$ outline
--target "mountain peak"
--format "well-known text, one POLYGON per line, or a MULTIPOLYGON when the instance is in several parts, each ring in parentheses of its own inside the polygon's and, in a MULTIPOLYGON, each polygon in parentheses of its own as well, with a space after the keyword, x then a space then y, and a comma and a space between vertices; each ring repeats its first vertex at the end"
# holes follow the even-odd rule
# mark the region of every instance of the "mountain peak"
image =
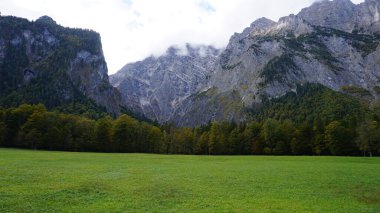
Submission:
POLYGON ((322 5, 329 5, 329 6, 333 5, 337 6, 341 6, 356 5, 350 0, 320 0, 322 1, 317 1, 313 3, 310 7, 316 7, 322 5))
POLYGON ((261 18, 260 18, 251 23, 250 27, 247 27, 240 35, 241 37, 245 37, 253 33, 258 34, 262 33, 268 29, 272 26, 276 24, 277 23, 267 18, 263 17, 261 18))
POLYGON ((367 0, 364 2, 357 5, 353 3, 349 0, 336 0, 332 1, 324 0, 325 1, 316 2, 311 6, 302 10, 298 15, 303 19, 312 25, 332 28, 348 32, 353 32, 354 30, 361 31, 368 33, 376 32, 380 31, 380 23, 379 25, 380 17, 380 0, 367 0))
POLYGON ((363 29, 369 28, 368 29, 367 31, 372 32, 380 32, 380 1, 378 0, 366 0, 366 1, 358 5, 356 20, 357 27, 356 27, 359 31, 363 31, 360 29, 364 28, 363 29))
POLYGON ((259 28, 271 26, 277 22, 275 22, 265 17, 261 17, 263 18, 260 18, 254 21, 250 26, 252 28, 259 28))
POLYGON ((36 20, 36 23, 40 23, 54 25, 58 24, 51 18, 51 17, 44 15, 46 16, 42 16, 36 20))
POLYGON ((291 15, 284 17, 280 18, 280 19, 277 25, 270 32, 279 34, 278 33, 286 35, 287 33, 291 33, 297 36, 303 34, 311 32, 313 30, 311 26, 302 19, 296 15, 292 14, 291 15))
POLYGON ((247 32, 251 36, 264 35, 271 34, 269 35, 278 34, 284 35, 293 34, 296 36, 303 34, 309 33, 313 30, 312 26, 311 26, 298 16, 292 14, 285 17, 280 18, 278 22, 275 22, 265 18, 259 19, 252 23, 250 27, 243 32, 243 37, 247 32))

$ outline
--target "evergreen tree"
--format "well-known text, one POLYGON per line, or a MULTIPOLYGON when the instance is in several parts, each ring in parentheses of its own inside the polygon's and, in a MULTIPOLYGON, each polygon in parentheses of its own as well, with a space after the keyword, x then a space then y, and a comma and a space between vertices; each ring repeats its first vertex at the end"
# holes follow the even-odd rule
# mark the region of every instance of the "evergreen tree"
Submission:
POLYGON ((267 119, 263 125, 261 134, 265 142, 265 146, 264 150, 265 154, 270 154, 274 152, 277 141, 280 141, 281 139, 280 123, 278 121, 271 119, 267 119))
MULTIPOLYGON (((91 151, 95 151, 96 144, 95 141, 96 141, 95 128, 96 124, 94 120, 92 120, 85 118, 78 118, 75 123, 75 127, 73 130, 73 134, 74 151, 86 151, 84 150, 91 151)), ((58 132, 54 132, 55 134, 59 134, 58 132)))
POLYGON ((242 154, 263 154, 264 145, 261 133, 262 129, 262 125, 261 124, 256 122, 252 122, 246 126, 244 132, 243 131, 244 140, 243 144, 239 146, 240 151, 238 151, 242 154))
POLYGON ((113 151, 118 152, 135 152, 136 150, 136 143, 135 138, 137 135, 137 121, 126 115, 123 115, 119 117, 119 118, 115 120, 113 128, 112 135, 113 144, 114 146, 113 151))
POLYGON ((359 148, 362 152, 365 157, 368 153, 368 155, 372 157, 375 153, 380 153, 380 127, 378 122, 376 121, 370 121, 364 123, 358 127, 357 131, 358 137, 356 141, 359 148))
POLYGON ((208 141, 209 149, 209 154, 213 155, 217 155, 222 154, 222 144, 224 141, 223 135, 221 129, 221 128, 217 122, 212 122, 210 131, 209 136, 209 143, 208 141))
POLYGON ((111 145, 112 135, 112 118, 108 116, 98 120, 96 124, 95 135, 96 133, 96 150, 99 151, 110 152, 112 149, 111 145))
POLYGON ((239 128, 235 128, 229 135, 229 137, 225 145, 225 154, 230 154, 228 155, 235 154, 243 154, 242 150, 246 150, 246 148, 245 147, 240 150, 238 149, 239 145, 239 144, 243 144, 243 146, 245 145, 243 137, 243 134, 241 133, 239 128))
POLYGON ((160 144, 162 144, 163 139, 163 135, 161 131, 158 127, 154 126, 153 125, 150 129, 149 127, 148 139, 149 149, 148 147, 149 152, 154 153, 159 153, 160 148, 160 144))
POLYGON ((305 123, 301 125, 295 130, 295 133, 291 141, 291 150, 292 154, 297 155, 302 155, 311 154, 312 152, 312 147, 311 140, 313 136, 313 133, 311 127, 307 124, 305 123))
POLYGON ((352 139, 354 138, 354 135, 346 128, 342 126, 340 122, 336 121, 332 121, 326 128, 325 133, 325 139, 329 149, 330 153, 334 155, 347 155, 352 153, 353 151, 353 143, 352 139))
POLYGON ((198 154, 208 155, 209 153, 209 132, 205 131, 207 132, 203 132, 196 144, 195 153, 198 154))
POLYGON ((5 143, 7 132, 7 128, 5 123, 1 121, 0 122, 0 146, 6 145, 5 144, 5 143))

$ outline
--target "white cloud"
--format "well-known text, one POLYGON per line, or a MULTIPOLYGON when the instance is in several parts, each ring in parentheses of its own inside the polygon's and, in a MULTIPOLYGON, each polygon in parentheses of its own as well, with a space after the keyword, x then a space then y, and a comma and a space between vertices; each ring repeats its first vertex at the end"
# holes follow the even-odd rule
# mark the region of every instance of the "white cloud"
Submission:
MULTIPOLYGON (((233 33, 241 31, 257 18, 266 17, 274 20, 292 13, 297 14, 302 8, 311 4, 314 0, 205 0, 82 0, 10 0, 0 0, 0 9, 3 15, 14 15, 34 20, 43 15, 51 16, 55 21, 64 26, 92 29, 99 32, 102 37, 103 47, 110 73, 114 73, 127 63, 143 59, 151 54, 158 55, 164 53, 167 48, 172 45, 182 45, 187 42, 197 44, 211 44, 217 47, 224 47, 233 33)), ((354 0, 353 2, 358 3, 364 0, 354 0)))

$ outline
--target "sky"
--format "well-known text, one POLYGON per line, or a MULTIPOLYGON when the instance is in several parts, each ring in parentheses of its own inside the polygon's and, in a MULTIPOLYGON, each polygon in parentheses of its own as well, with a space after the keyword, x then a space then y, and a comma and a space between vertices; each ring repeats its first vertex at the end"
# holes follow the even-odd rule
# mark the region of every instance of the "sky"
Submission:
MULTIPOLYGON (((312 4, 316 0, 0 0, 0 9, 1 15, 12 15, 34 20, 44 15, 50 16, 59 24, 66 27, 70 27, 91 29, 100 33, 105 57, 108 65, 109 74, 115 73, 125 65, 129 63, 141 60, 151 55, 159 56, 164 53, 168 47, 175 45, 180 47, 188 43, 196 45, 212 45, 220 49, 227 45, 230 37, 236 32, 240 32, 258 18, 265 17, 276 21, 281 17, 291 14, 296 14, 303 8, 312 4)), ((364 0, 351 0, 355 3, 359 3, 364 0)))

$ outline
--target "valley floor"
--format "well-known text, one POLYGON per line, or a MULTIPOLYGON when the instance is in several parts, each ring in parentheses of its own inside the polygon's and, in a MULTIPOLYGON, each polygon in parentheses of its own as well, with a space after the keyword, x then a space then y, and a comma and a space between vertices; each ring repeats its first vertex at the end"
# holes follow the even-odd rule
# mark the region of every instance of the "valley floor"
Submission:
POLYGON ((0 149, 0 212, 55 212, 59 211, 70 212, 198 212, 380 212, 380 158, 334 157, 282 157, 260 156, 190 156, 168 155, 72 153, 64 152, 32 151, 8 149, 0 149))

